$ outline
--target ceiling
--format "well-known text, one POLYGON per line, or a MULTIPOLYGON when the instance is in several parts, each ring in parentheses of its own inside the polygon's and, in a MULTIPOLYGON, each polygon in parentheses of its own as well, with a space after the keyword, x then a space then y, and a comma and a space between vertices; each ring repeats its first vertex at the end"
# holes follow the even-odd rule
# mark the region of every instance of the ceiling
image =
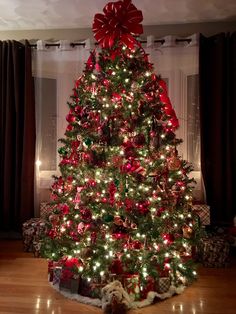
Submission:
MULTIPOLYGON (((91 28, 95 14, 101 12, 108 1, 104 0, 0 0, 0 31, 17 30, 55 29, 82 28, 91 28)), ((236 21, 236 0, 133 0, 134 5, 143 12, 143 25, 177 24, 186 23, 213 22, 216 21, 236 21)))

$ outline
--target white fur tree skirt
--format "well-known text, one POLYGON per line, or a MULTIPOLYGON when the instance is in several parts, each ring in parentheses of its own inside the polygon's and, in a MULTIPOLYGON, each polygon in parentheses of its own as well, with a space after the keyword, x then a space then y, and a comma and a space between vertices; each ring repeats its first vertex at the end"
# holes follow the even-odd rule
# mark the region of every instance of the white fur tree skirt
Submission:
MULTIPOLYGON (((130 299, 126 293, 126 304, 128 309, 132 309, 141 308, 152 304, 153 303, 155 298, 162 300, 172 297, 173 295, 180 294, 183 292, 186 287, 187 286, 174 287, 176 286, 170 286, 169 290, 166 293, 160 294, 156 292, 150 291, 147 296, 147 298, 141 301, 134 301, 130 300, 130 299)), ((64 296, 69 299, 78 301, 78 302, 98 307, 104 308, 105 304, 104 303, 104 299, 98 299, 86 297, 78 294, 73 294, 69 292, 62 290, 59 289, 59 285, 57 284, 53 285, 52 283, 52 287, 59 292, 64 296)))

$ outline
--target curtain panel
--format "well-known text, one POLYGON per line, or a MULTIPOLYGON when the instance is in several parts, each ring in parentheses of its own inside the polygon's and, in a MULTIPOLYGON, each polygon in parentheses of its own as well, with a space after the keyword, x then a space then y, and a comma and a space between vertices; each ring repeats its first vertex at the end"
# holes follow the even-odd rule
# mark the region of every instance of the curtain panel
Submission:
POLYGON ((33 202, 35 147, 35 120, 34 97, 34 91, 31 67, 31 49, 28 42, 21 43, 16 41, 0 41, 0 144, 1 148, 0 161, 0 231, 21 231, 22 222, 33 216, 34 210, 34 200, 33 202))
POLYGON ((236 32, 232 34, 226 33, 217 34, 210 37, 200 36, 200 51, 199 64, 200 86, 200 105, 201 127, 201 159, 202 171, 205 185, 207 202, 211 207, 211 222, 214 224, 232 224, 233 218, 236 214, 236 210, 234 198, 236 191, 236 130, 235 126, 236 114, 236 32))

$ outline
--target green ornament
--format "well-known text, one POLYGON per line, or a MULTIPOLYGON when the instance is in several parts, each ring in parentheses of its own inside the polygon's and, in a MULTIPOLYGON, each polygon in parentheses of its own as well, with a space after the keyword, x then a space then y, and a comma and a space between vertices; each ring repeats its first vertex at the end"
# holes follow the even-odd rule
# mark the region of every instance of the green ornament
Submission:
POLYGON ((84 141, 84 143, 88 146, 90 146, 92 144, 92 140, 90 138, 86 138, 84 141))
POLYGON ((114 182, 115 186, 118 187, 120 183, 121 182, 117 179, 115 179, 114 182))
POLYGON ((58 152, 59 154, 64 156, 65 155, 67 154, 67 151, 65 147, 60 147, 58 150, 58 152))
POLYGON ((114 217, 113 215, 107 214, 103 216, 104 223, 105 222, 109 222, 113 221, 114 217))

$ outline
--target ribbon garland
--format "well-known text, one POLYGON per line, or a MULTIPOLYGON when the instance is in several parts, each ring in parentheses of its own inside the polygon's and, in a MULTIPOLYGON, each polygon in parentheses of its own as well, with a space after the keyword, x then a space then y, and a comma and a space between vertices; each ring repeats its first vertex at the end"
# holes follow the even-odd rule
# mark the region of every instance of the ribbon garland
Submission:
POLYGON ((111 2, 106 5, 103 10, 104 14, 97 13, 94 18, 93 28, 94 36, 102 48, 111 48, 116 40, 120 40, 121 43, 132 49, 137 41, 133 36, 137 36, 143 33, 143 28, 141 24, 139 24, 143 21, 142 11, 138 10, 131 2, 131 0, 122 0, 124 1, 111 2))

